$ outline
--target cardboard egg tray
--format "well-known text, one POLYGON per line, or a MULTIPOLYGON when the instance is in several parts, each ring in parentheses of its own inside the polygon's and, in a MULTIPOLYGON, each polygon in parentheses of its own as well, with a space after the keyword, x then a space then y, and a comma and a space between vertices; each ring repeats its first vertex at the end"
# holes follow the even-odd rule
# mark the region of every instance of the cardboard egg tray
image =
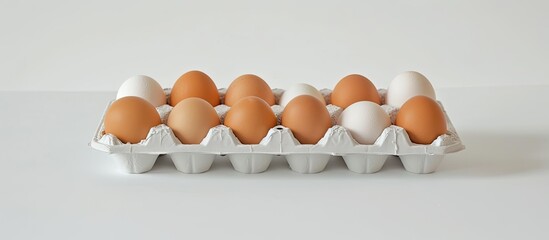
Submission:
MULTIPOLYGON (((181 144, 169 127, 164 124, 151 128, 147 138, 137 144, 124 144, 113 135, 104 133, 103 117, 90 144, 92 148, 109 153, 118 164, 121 170, 128 173, 144 173, 151 169, 159 155, 168 154, 178 170, 185 173, 201 173, 209 170, 217 155, 227 155, 235 170, 244 173, 259 173, 267 170, 273 157, 279 155, 284 156, 292 170, 301 173, 317 173, 324 170, 331 156, 342 156, 349 170, 358 173, 374 173, 380 170, 389 156, 394 155, 399 157, 407 171, 415 173, 430 173, 435 171, 446 154, 459 151, 465 148, 440 102, 442 108, 446 118, 448 129, 447 133, 440 136, 429 145, 423 145, 412 143, 404 129, 395 125, 391 125, 385 129, 373 145, 363 145, 356 142, 348 130, 341 126, 335 125, 329 129, 317 144, 300 144, 294 137, 290 129, 280 125, 272 128, 259 144, 249 145, 241 144, 229 127, 221 125, 211 128, 200 144, 181 144)), ((343 109, 329 103, 331 90, 324 89, 320 90, 327 102, 327 108, 334 124, 343 109)), ((168 104, 156 108, 165 124, 171 108, 168 104)), ((225 115, 230 108, 225 105, 220 105, 215 108, 222 122, 225 115)), ((398 109, 385 105, 381 107, 388 113, 393 123, 398 109)), ((283 110, 281 106, 275 104, 272 108, 280 122, 280 116, 283 110)), ((280 89, 272 89, 278 100, 284 91, 280 89)), ((380 88, 379 93, 384 104, 386 90, 380 88)), ((223 103, 225 89, 219 89, 220 95, 223 103)), ((165 89, 168 96, 170 89, 165 89)))

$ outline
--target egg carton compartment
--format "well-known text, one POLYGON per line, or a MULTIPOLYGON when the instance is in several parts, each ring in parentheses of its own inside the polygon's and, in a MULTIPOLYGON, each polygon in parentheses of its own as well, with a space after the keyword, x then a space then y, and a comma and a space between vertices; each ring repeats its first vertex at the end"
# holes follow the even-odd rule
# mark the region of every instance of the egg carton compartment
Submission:
MULTIPOLYGON (((415 173, 431 173, 437 169, 445 154, 459 151, 465 149, 443 107, 448 129, 447 133, 440 136, 429 145, 416 144, 411 142, 405 130, 397 126, 392 125, 386 128, 373 145, 358 144, 353 138, 348 130, 341 126, 337 125, 332 126, 317 144, 300 144, 293 135, 290 129, 280 126, 273 127, 259 144, 247 145, 240 142, 228 127, 221 125, 211 128, 200 144, 181 144, 169 127, 164 124, 151 128, 146 139, 137 144, 124 144, 114 136, 110 134, 105 134, 102 119, 90 144, 92 148, 109 153, 118 164, 121 170, 128 173, 142 173, 150 170, 161 153, 169 155, 177 169, 184 173, 201 173, 209 170, 217 155, 227 155, 235 170, 244 173, 259 173, 267 170, 273 157, 277 155, 284 155, 292 170, 301 173, 317 173, 324 170, 331 156, 341 156, 350 170, 357 173, 375 173, 382 168, 388 156, 393 155, 399 156, 406 170, 415 173)), ((329 103, 329 95, 331 91, 327 89, 320 90, 328 103, 327 108, 334 123, 342 109, 329 103)), ((170 105, 164 105, 156 108, 165 123, 171 109, 170 105)), ((215 107, 221 121, 230 108, 225 105, 219 105, 215 107)), ((381 107, 389 114, 393 123, 398 109, 385 105, 381 107)), ((282 106, 276 105, 271 107, 280 122, 280 116, 283 110, 282 106)), ((279 99, 284 90, 274 89, 275 96, 279 99)), ((385 89, 379 89, 383 101, 385 93, 385 89)), ((224 89, 220 89, 221 98, 224 98, 224 89)))

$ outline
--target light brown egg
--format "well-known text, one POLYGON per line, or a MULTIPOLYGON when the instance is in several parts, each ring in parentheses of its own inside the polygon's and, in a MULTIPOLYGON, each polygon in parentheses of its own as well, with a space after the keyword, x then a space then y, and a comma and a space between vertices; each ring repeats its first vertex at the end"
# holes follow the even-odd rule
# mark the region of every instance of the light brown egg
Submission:
POLYGON ((444 114, 441 108, 437 102, 431 98, 426 96, 416 96, 411 98, 403 104, 396 116, 396 125, 405 129, 413 143, 422 144, 430 144, 439 136, 447 132, 447 127, 444 114))
POLYGON ((215 110, 210 103, 200 98, 192 97, 191 98, 187 98, 179 102, 172 110, 168 118, 167 123, 181 143, 186 144, 199 144, 206 136, 210 128, 214 127, 220 124, 219 118, 215 110))
POLYGON ((302 95, 297 97, 296 97, 289 102, 284 109, 281 119, 282 125, 290 129, 297 140, 302 144, 316 144, 325 134, 332 125, 330 116, 328 111, 323 103, 315 97, 308 95, 302 95))
POLYGON ((381 104, 381 100, 376 88, 372 82, 367 78, 361 75, 356 74, 352 74, 345 77, 338 82, 334 88, 331 94, 331 102, 332 104, 340 107, 345 108, 356 102, 363 101, 369 101, 373 102, 377 104, 381 104))
POLYGON ((137 143, 146 138, 148 133, 152 127, 159 125, 161 122, 160 116, 153 105, 147 101, 141 98, 133 96, 127 96, 119 99, 113 102, 106 112, 104 121, 105 133, 113 134, 115 136, 121 141, 125 143, 137 143))
POLYGON ((275 105, 275 97, 270 87, 264 80, 257 76, 252 74, 247 74, 239 77, 232 82, 228 88, 226 92, 225 99, 225 105, 232 106, 241 99, 248 96, 254 96, 258 97, 262 99, 269 105, 275 105))
POLYGON ((242 144, 258 144, 267 134, 270 129, 276 126, 277 122, 277 118, 269 105, 261 98, 254 96, 249 96, 243 98, 231 107, 224 119, 224 124, 230 128, 242 144))
POLYGON ((171 91, 170 98, 170 105, 173 106, 177 105, 181 100, 192 97, 196 97, 201 98, 209 102, 212 106, 216 106, 220 104, 220 98, 218 90, 215 84, 209 76, 204 73, 200 71, 190 71, 182 75, 175 83, 171 91))

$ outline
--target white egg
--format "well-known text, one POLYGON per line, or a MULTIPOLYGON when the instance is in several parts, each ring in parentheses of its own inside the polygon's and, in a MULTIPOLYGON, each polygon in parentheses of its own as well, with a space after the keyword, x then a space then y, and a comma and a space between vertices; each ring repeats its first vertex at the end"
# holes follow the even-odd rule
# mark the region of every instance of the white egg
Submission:
POLYGON ((390 117, 381 107, 375 103, 368 101, 361 101, 354 103, 345 109, 340 115, 338 119, 337 124, 342 126, 349 130, 353 138, 359 143, 369 145, 374 143, 379 137, 382 134, 383 130, 391 125, 390 117))
POLYGON ((325 105, 325 100, 322 94, 314 87, 308 84, 302 83, 296 83, 298 84, 294 84, 284 92, 280 99, 279 104, 280 105, 284 107, 294 98, 301 95, 309 95, 314 97, 318 99, 325 105))
POLYGON ((162 88, 159 83, 150 77, 143 75, 136 75, 126 80, 120 87, 117 94, 117 99, 128 96, 136 96, 142 98, 146 100, 156 107, 166 104, 166 96, 162 88))
POLYGON ((421 95, 429 97, 436 100, 436 96, 433 87, 429 81, 425 76, 420 73, 413 71, 408 71, 400 74, 395 77, 391 82, 387 90, 386 100, 386 104, 399 108, 409 99, 415 96, 421 95))

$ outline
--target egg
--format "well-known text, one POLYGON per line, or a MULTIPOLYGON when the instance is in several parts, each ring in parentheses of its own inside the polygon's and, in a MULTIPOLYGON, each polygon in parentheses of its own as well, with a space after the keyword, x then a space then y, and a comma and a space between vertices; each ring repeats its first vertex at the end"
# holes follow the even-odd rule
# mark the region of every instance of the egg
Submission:
POLYGON ((224 125, 230 128, 242 144, 258 144, 267 134, 270 129, 276 126, 277 122, 277 119, 269 104, 259 97, 253 96, 249 96, 243 98, 234 104, 227 113, 224 119, 224 125))
POLYGON ((431 98, 426 96, 416 96, 411 98, 403 104, 397 114, 395 124, 405 129, 413 143, 422 144, 431 144, 437 137, 446 133, 447 132, 447 128, 445 116, 439 104, 431 98))
POLYGON ((114 101, 109 107, 105 115, 104 124, 104 132, 116 136, 121 141, 125 143, 138 143, 147 137, 147 135, 151 128, 161 124, 161 119, 155 107, 150 103, 142 98, 133 96, 127 96, 114 101))
POLYGON ((289 102, 294 98, 301 95, 310 95, 316 98, 321 101, 324 105, 326 104, 325 100, 322 94, 314 87, 308 84, 302 83, 298 83, 291 86, 285 91, 284 92, 279 101, 279 105, 285 107, 287 104, 289 102))
POLYGON ((220 120, 214 108, 210 103, 203 99, 194 97, 190 97, 182 100, 173 108, 168 118, 167 123, 181 143, 186 144, 199 144, 204 139, 211 128, 220 124, 220 120))
POLYGON ((297 140, 302 144, 316 144, 325 134, 332 125, 330 115, 325 105, 321 101, 314 97, 309 95, 302 95, 294 98, 287 104, 282 114, 281 121, 282 125, 290 129, 297 140))
POLYGON ((356 102, 363 101, 369 101, 373 102, 377 104, 381 104, 381 100, 377 90, 373 83, 367 78, 361 75, 357 74, 352 74, 345 77, 338 82, 334 88, 331 94, 331 103, 342 108, 345 108, 352 104, 356 102))
POLYGON ((357 142, 361 144, 373 144, 379 137, 385 128, 389 127, 391 123, 389 115, 377 104, 369 101, 361 101, 352 104, 345 109, 340 115, 338 119, 337 124, 346 128, 357 142))
POLYGON ((216 106, 220 104, 220 98, 218 90, 215 84, 209 76, 202 72, 194 70, 195 71, 190 71, 182 75, 175 83, 171 91, 170 98, 170 105, 173 106, 177 105, 181 100, 192 97, 196 97, 201 98, 209 102, 212 106, 216 106))
POLYGON ((241 99, 248 96, 254 96, 258 97, 262 99, 269 105, 275 105, 275 97, 270 87, 264 80, 257 76, 252 74, 246 74, 239 77, 232 82, 228 88, 226 92, 224 103, 229 106, 233 105, 241 99))
POLYGON ((399 108, 409 99, 415 96, 421 95, 436 99, 436 95, 432 85, 426 77, 420 73, 413 71, 408 71, 400 74, 395 77, 391 82, 387 90, 386 100, 386 104, 399 108))
POLYGON ((150 77, 143 75, 136 75, 126 80, 120 87, 117 93, 116 100, 128 96, 135 96, 140 97, 146 100, 156 107, 166 104, 166 96, 164 91, 158 82, 150 77))

